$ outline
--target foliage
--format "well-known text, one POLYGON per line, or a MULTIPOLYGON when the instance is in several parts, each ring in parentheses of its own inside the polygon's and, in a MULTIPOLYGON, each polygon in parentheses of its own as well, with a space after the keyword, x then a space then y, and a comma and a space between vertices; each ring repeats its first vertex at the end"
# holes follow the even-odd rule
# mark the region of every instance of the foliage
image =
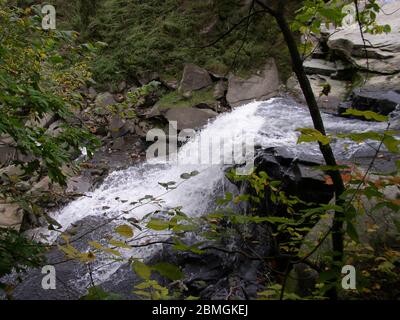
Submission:
POLYGON ((186 98, 181 95, 178 91, 174 91, 165 95, 159 100, 158 105, 161 108, 177 108, 197 105, 201 103, 205 103, 213 106, 217 102, 214 97, 212 90, 201 90, 199 91, 194 91, 190 97, 186 98))
POLYGON ((63 32, 46 32, 39 28, 41 21, 40 16, 32 14, 30 7, 24 10, 14 8, 2 7, 1 16, 2 44, 0 54, 0 85, 1 89, 0 98, 1 117, 0 122, 0 134, 10 137, 15 148, 24 155, 29 155, 33 160, 18 163, 28 175, 45 170, 52 180, 60 184, 65 184, 66 177, 61 168, 66 163, 71 161, 80 151, 80 147, 85 146, 90 156, 96 141, 81 125, 71 125, 69 119, 74 117, 72 111, 80 105, 82 98, 77 90, 91 76, 87 71, 85 61, 81 56, 87 53, 91 54, 92 48, 87 49, 83 46, 78 47, 74 45, 73 40, 76 34, 63 32), (47 117, 53 117, 63 123, 61 132, 56 135, 49 133, 46 128, 39 125, 47 117))
MULTIPOLYGON (((173 0, 162 1, 158 0, 142 1, 103 0, 97 2, 96 9, 89 18, 90 23, 85 30, 81 29, 80 12, 73 9, 68 19, 75 22, 71 27, 82 31, 84 36, 106 42, 110 45, 104 49, 94 64, 96 80, 102 83, 111 81, 115 82, 133 78, 143 73, 154 71, 166 76, 178 77, 184 63, 193 62, 215 72, 224 74, 230 71, 236 71, 243 75, 259 68, 269 56, 275 57, 284 75, 289 73, 287 62, 283 53, 286 49, 275 24, 261 15, 254 16, 247 32, 244 25, 240 26, 224 39, 212 46, 207 46, 248 14, 248 10, 240 0, 230 1, 195 1, 173 0)), ((77 7, 82 0, 75 2, 77 7)))
POLYGON ((312 51, 312 42, 309 38, 309 34, 320 35, 322 27, 326 27, 328 29, 332 26, 338 27, 342 26, 343 21, 347 21, 346 19, 350 14, 350 23, 359 23, 363 32, 372 34, 389 33, 391 29, 390 25, 379 25, 376 20, 377 14, 381 11, 380 6, 376 0, 368 0, 362 5, 360 1, 346 0, 348 1, 338 0, 332 0, 328 1, 320 0, 305 0, 301 8, 297 12, 294 20, 291 26, 293 31, 297 31, 306 36, 306 40, 303 44, 303 48, 306 53, 312 51))
MULTIPOLYGON (((109 244, 90 244, 96 249, 118 260, 122 258, 122 250, 134 250, 141 234, 152 232, 156 243, 164 243, 163 238, 158 236, 159 232, 170 232, 171 236, 165 244, 172 246, 173 250, 202 255, 211 249, 226 252, 223 243, 234 237, 243 237, 242 244, 244 248, 251 248, 257 241, 254 236, 247 238, 245 230, 252 230, 252 226, 263 225, 272 236, 276 245, 272 255, 265 257, 253 256, 253 259, 259 259, 266 262, 266 277, 265 290, 258 292, 258 299, 324 299, 332 287, 337 289, 341 298, 375 298, 382 297, 393 298, 396 294, 395 290, 391 295, 389 287, 398 285, 397 275, 400 253, 396 247, 388 247, 386 240, 377 235, 377 241, 374 245, 361 239, 366 236, 358 232, 374 234, 380 226, 370 225, 366 231, 361 224, 362 217, 387 210, 392 213, 394 225, 399 225, 399 218, 394 215, 400 211, 400 203, 398 199, 393 199, 386 191, 391 188, 399 189, 398 170, 390 174, 381 175, 368 171, 363 173, 357 166, 341 165, 336 168, 341 171, 346 183, 346 191, 342 196, 344 201, 342 206, 331 204, 306 203, 300 199, 283 191, 281 181, 272 180, 267 173, 256 171, 247 176, 238 176, 232 171, 227 174, 228 179, 233 182, 248 185, 248 192, 235 195, 229 192, 221 199, 217 200, 218 208, 215 212, 207 213, 200 217, 190 217, 183 212, 181 207, 171 208, 160 216, 158 211, 148 214, 140 221, 133 219, 124 219, 130 223, 123 224, 115 229, 116 236, 122 240, 105 239, 109 244), (323 244, 331 239, 330 229, 316 239, 310 239, 307 235, 314 232, 314 226, 330 216, 333 211, 343 213, 345 221, 345 259, 342 264, 354 264, 359 272, 357 276, 357 289, 349 291, 343 290, 340 285, 340 275, 337 275, 332 259, 333 252, 323 244), (297 292, 295 265, 306 263, 318 272, 315 285, 306 296, 297 292), (196 243, 187 244, 186 236, 194 232, 200 240, 196 243), (267 209, 259 211, 265 202, 270 203, 272 207, 279 208, 277 212, 267 209), (237 211, 239 207, 248 208, 244 214, 237 211)), ((149 264, 139 259, 132 257, 126 259, 132 263, 132 269, 143 281, 136 285, 133 292, 139 297, 145 299, 169 299, 198 298, 190 296, 184 286, 176 286, 177 281, 183 284, 187 276, 178 266, 163 262, 149 264), (157 274, 168 280, 167 284, 154 275, 157 274)), ((182 173, 180 182, 171 181, 167 183, 159 182, 170 193, 184 183, 190 183, 191 179, 201 172, 182 173)), ((134 208, 151 203, 158 204, 163 201, 157 196, 149 195, 131 204, 134 208)), ((319 136, 312 136, 304 143, 319 142, 319 136)), ((315 169, 328 171, 333 169, 327 166, 322 166, 315 169)), ((397 133, 386 131, 386 135, 395 138, 397 133)), ((380 118, 375 114, 367 113, 371 118, 380 118)), ((333 136, 330 139, 340 139, 343 137, 333 136)), ((230 254, 245 254, 239 251, 230 254)), ((326 183, 331 184, 328 177, 326 183)), ((366 138, 357 141, 364 142, 366 138)))
MULTIPOLYGON (((34 242, 20 236, 17 230, 0 228, 0 278, 14 270, 17 272, 23 271, 30 267, 37 267, 42 263, 43 259, 42 253, 45 252, 43 248, 39 246, 34 242)), ((2 285, 0 281, 0 290, 2 285)))
MULTIPOLYGON (((13 6, 7 1, 0 1, 0 135, 3 144, 13 149, 18 156, 1 165, 15 165, 23 173, 9 176, 5 174, 1 177, 0 196, 4 203, 16 202, 23 210, 37 216, 44 216, 49 222, 51 229, 58 224, 45 214, 39 198, 27 192, 31 181, 42 179, 46 174, 55 184, 66 185, 66 172, 74 167, 74 161, 84 147, 90 157, 98 143, 75 115, 84 103, 79 90, 92 78, 87 65, 93 59, 97 48, 90 44, 76 44, 77 34, 73 32, 45 31, 41 28, 42 19, 39 7, 24 6, 24 8, 13 6), (52 123, 57 124, 56 130, 48 130, 52 123)), ((0 229, 1 276, 13 270, 19 272, 28 267, 38 266, 42 261, 43 248, 35 242, 24 238, 16 231, 8 229, 0 229)))

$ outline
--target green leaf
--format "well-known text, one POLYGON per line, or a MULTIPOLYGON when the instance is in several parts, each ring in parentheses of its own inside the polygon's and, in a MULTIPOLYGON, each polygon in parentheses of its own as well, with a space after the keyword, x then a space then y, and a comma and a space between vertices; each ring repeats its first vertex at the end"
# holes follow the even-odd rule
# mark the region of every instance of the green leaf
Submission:
POLYGON ((331 139, 323 134, 317 130, 312 128, 300 128, 295 130, 301 132, 301 134, 297 142, 299 144, 303 142, 318 142, 324 145, 326 145, 330 143, 331 139))
POLYGON ((398 232, 400 232, 400 220, 394 219, 393 220, 393 221, 396 227, 398 232))
POLYGON ((396 153, 400 150, 399 149, 400 140, 398 140, 392 136, 385 134, 385 136, 383 142, 383 143, 388 150, 389 152, 396 153))
POLYGON ((359 237, 357 232, 353 224, 349 222, 347 222, 347 227, 346 231, 347 233, 353 241, 358 242, 359 242, 359 237))
POLYGON ((134 261, 132 264, 133 269, 137 275, 146 280, 149 280, 151 275, 151 268, 142 262, 140 261, 134 261))
POLYGON ((59 55, 55 55, 49 58, 50 62, 55 63, 53 64, 62 63, 64 61, 63 57, 62 57, 59 55))
POLYGON ((148 222, 147 227, 150 229, 158 231, 165 230, 169 228, 169 222, 164 220, 158 219, 152 219, 148 222))
POLYGON ((343 115, 350 115, 359 117, 363 117, 368 120, 372 120, 380 122, 386 122, 388 121, 388 117, 383 115, 381 115, 372 111, 362 111, 355 109, 347 109, 346 112, 343 113, 343 115))
POLYGON ((161 275, 173 281, 182 279, 183 278, 183 274, 181 270, 176 266, 168 263, 162 262, 153 266, 152 269, 156 271, 161 275))
POLYGON ((94 241, 90 241, 92 242, 88 242, 89 245, 94 248, 100 250, 104 252, 109 253, 116 256, 121 256, 121 253, 116 250, 109 248, 105 247, 99 243, 94 241))
POLYGON ((132 238, 134 234, 133 230, 129 225, 123 224, 125 225, 118 226, 115 230, 119 235, 125 238, 132 238))
POLYGON ((131 249, 132 247, 124 242, 112 239, 108 241, 110 242, 109 243, 114 246, 120 248, 131 249))

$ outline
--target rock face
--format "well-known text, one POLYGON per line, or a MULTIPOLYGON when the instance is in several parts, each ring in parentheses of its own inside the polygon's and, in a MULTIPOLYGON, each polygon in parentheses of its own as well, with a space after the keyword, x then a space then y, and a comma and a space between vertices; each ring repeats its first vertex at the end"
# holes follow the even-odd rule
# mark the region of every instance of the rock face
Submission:
POLYGON ((378 87, 363 87, 353 90, 353 91, 348 102, 340 104, 339 109, 340 114, 346 111, 347 108, 351 108, 364 111, 369 110, 385 115, 388 115, 395 110, 398 105, 400 105, 400 90, 383 90, 378 87))
POLYGON ((193 64, 186 64, 184 69, 182 78, 179 89, 180 92, 188 92, 199 90, 207 87, 212 85, 212 80, 208 72, 208 71, 193 64))
POLYGON ((97 96, 95 101, 95 105, 100 108, 104 108, 110 105, 113 105, 117 103, 112 94, 108 92, 104 93, 102 93, 97 96))
MULTIPOLYGON (((387 24, 391 26, 391 32, 387 34, 380 34, 374 35, 366 33, 364 35, 366 42, 365 46, 368 54, 368 67, 370 71, 382 74, 392 74, 400 72, 400 2, 397 1, 383 6, 380 14, 378 14, 376 20, 379 25, 385 25, 387 24), (388 13, 393 14, 384 14, 383 12, 388 13)), ((344 57, 348 60, 355 66, 360 69, 367 69, 367 63, 366 54, 364 48, 364 44, 361 37, 358 24, 354 24, 331 35, 328 45, 331 50, 344 57)))
POLYGON ((309 74, 319 74, 319 75, 332 77, 332 79, 343 79, 347 78, 347 76, 349 67, 345 65, 342 61, 338 60, 339 61, 332 62, 321 59, 313 59, 305 61, 304 65, 305 71, 309 74))
POLYGON ((323 164, 323 159, 304 154, 296 155, 290 151, 283 148, 278 147, 276 148, 269 148, 265 150, 261 150, 255 160, 255 163, 259 171, 264 171, 274 180, 278 180, 283 182, 282 188, 288 195, 294 195, 307 202, 322 203, 327 203, 333 198, 333 188, 325 183, 325 174, 320 170, 316 170, 313 167, 323 164))
POLYGON ((247 79, 240 78, 231 74, 228 80, 228 87, 227 100, 231 107, 234 107, 248 103, 254 100, 265 100, 274 96, 278 93, 280 82, 277 67, 274 60, 270 58, 262 71, 258 74, 254 75, 247 79))
MULTIPOLYGON (((315 96, 318 98, 319 107, 324 111, 330 113, 337 114, 337 108, 341 101, 345 100, 347 97, 349 82, 347 81, 335 80, 330 77, 317 74, 308 75, 309 80, 315 96), (331 90, 328 95, 321 94, 327 84, 331 90)), ((305 103, 305 99, 299 84, 296 77, 293 76, 287 80, 287 88, 301 103, 305 103)))
POLYGON ((209 120, 214 118, 219 114, 209 109, 200 109, 191 107, 189 108, 177 108, 169 109, 165 114, 165 118, 169 121, 177 121, 177 130, 188 129, 197 129, 207 124, 209 120))
POLYGON ((221 80, 219 81, 218 81, 214 88, 214 90, 213 95, 215 99, 219 100, 224 98, 227 90, 227 85, 225 81, 221 80))
POLYGON ((110 122, 109 126, 109 130, 113 138, 117 138, 127 133, 127 129, 126 131, 125 126, 126 121, 125 121, 118 116, 113 116, 110 122))
POLYGON ((0 227, 8 227, 13 228, 17 230, 19 230, 20 227, 22 222, 23 216, 22 210, 20 209, 19 205, 10 203, 0 203, 0 227))
POLYGON ((100 107, 105 107, 111 105, 116 104, 116 102, 112 94, 108 92, 104 92, 106 93, 101 93, 96 97, 95 104, 100 107))

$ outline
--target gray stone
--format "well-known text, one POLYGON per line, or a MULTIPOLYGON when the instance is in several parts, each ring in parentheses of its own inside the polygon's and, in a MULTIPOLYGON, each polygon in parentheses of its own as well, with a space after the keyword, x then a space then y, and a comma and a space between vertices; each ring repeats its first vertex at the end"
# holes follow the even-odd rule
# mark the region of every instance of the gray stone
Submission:
POLYGON ((208 87, 212 85, 212 80, 208 72, 208 71, 193 64, 186 64, 184 68, 183 74, 179 89, 180 92, 194 91, 202 89, 208 87))
POLYGON ((334 77, 338 79, 348 78, 352 73, 348 71, 350 68, 342 63, 340 60, 333 62, 320 59, 312 59, 304 62, 304 67, 307 74, 318 74, 318 75, 334 77))
POLYGON ((248 103, 254 100, 265 100, 277 95, 280 84, 278 71, 274 59, 269 59, 263 70, 247 79, 240 78, 231 74, 229 77, 227 100, 231 107, 234 107, 248 103))
POLYGON ((170 109, 166 112, 165 117, 168 121, 177 121, 177 130, 188 129, 196 129, 200 128, 208 123, 208 121, 214 118, 219 114, 211 110, 207 109, 200 109, 190 107, 192 108, 174 108, 170 109))
POLYGON ((124 129, 125 123, 125 121, 118 116, 113 116, 110 122, 109 126, 109 130, 113 138, 116 138, 126 134, 126 130, 124 129))
POLYGON ((160 79, 160 75, 156 72, 146 72, 142 74, 141 74, 138 80, 142 86, 147 84, 151 82, 152 81, 158 80, 160 79))
POLYGON ((225 81, 221 80, 219 81, 218 81, 214 88, 214 90, 213 94, 214 98, 218 100, 224 98, 227 91, 227 84, 225 81))
POLYGON ((115 105, 117 103, 112 94, 108 92, 104 92, 106 93, 102 93, 97 96, 95 102, 96 107, 104 108, 111 105, 115 105))
POLYGON ((97 91, 92 87, 91 86, 88 90, 88 95, 89 99, 93 100, 95 99, 97 95, 97 91))
POLYGON ((162 113, 159 106, 157 104, 154 106, 149 110, 144 115, 146 119, 149 119, 161 116, 162 114, 162 113))
POLYGON ((53 137, 57 136, 59 134, 63 131, 62 124, 62 122, 61 121, 57 121, 51 124, 46 132, 48 134, 53 137))
POLYGON ((133 93, 134 92, 139 88, 135 85, 131 86, 129 89, 128 87, 127 93, 133 93))
POLYGON ((5 175, 9 177, 17 176, 21 176, 24 172, 19 166, 13 165, 11 165, 4 168, 0 169, 0 177, 3 175, 5 175))
POLYGON ((344 103, 339 106, 339 114, 343 113, 346 109, 350 107, 354 109, 365 111, 370 110, 383 115, 388 115, 395 110, 398 105, 400 105, 400 91, 389 90, 389 91, 382 90, 378 87, 364 87, 353 90, 353 91, 350 97, 350 101, 348 103, 344 103))
POLYGON ((20 227, 22 222, 23 217, 23 213, 18 204, 2 202, 0 204, 0 227, 6 227, 13 228, 17 230, 19 230, 20 227))
POLYGON ((126 89, 127 85, 125 81, 121 81, 123 82, 119 83, 118 88, 118 92, 122 92, 126 89))
POLYGON ((368 69, 374 72, 382 74, 391 74, 400 72, 400 2, 397 1, 383 6, 381 11, 377 16, 376 21, 378 25, 385 25, 387 24, 391 26, 391 32, 387 34, 374 34, 364 33, 366 42, 365 45, 360 34, 359 27, 357 23, 338 31, 336 30, 329 39, 328 44, 330 49, 346 58, 355 66, 360 69, 368 69), (365 47, 369 58, 367 63, 365 47), (385 14, 382 12, 390 12, 393 14, 385 14))
MULTIPOLYGON (((333 79, 327 76, 315 75, 308 75, 309 80, 315 96, 318 98, 318 103, 320 108, 326 112, 337 114, 337 109, 341 101, 347 98, 350 82, 346 81, 342 81, 333 79), (330 92, 328 96, 322 94, 322 91, 325 85, 330 85, 330 92)), ((288 79, 287 84, 287 88, 300 102, 305 103, 305 99, 299 84, 296 77, 293 76, 288 79)))

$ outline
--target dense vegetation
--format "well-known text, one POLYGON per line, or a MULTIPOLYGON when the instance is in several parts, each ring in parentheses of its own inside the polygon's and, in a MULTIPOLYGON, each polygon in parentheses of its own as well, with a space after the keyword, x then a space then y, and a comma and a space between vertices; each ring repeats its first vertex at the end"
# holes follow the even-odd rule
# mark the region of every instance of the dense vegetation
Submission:
MULTIPOLYGON (((366 246, 360 239, 357 230, 358 216, 385 209, 399 212, 399 201, 386 196, 385 189, 398 186, 398 171, 382 177, 347 166, 337 165, 329 143, 334 139, 349 139, 356 142, 375 141, 380 143, 372 164, 383 146, 393 155, 399 152, 398 132, 390 130, 384 132, 328 136, 325 132, 315 97, 309 92, 296 43, 298 33, 317 32, 323 22, 341 24, 343 1, 331 1, 328 7, 324 1, 306 1, 294 20, 291 5, 284 11, 272 11, 268 7, 262 12, 253 11, 247 23, 231 30, 248 12, 240 1, 191 1, 167 0, 131 1, 113 0, 95 1, 77 0, 59 5, 65 9, 61 26, 79 30, 81 35, 71 31, 43 31, 40 27, 41 18, 38 7, 29 7, 29 1, 21 1, 18 8, 1 0, 0 15, 1 38, 0 61, 0 134, 8 139, 22 157, 12 164, 23 170, 20 175, 2 177, 1 199, 18 203, 24 210, 48 219, 49 229, 56 229, 57 222, 48 217, 36 199, 28 197, 23 183, 47 175, 53 182, 63 185, 66 181, 66 172, 83 150, 90 156, 98 143, 83 123, 74 116, 74 111, 85 107, 82 92, 83 88, 93 84, 91 69, 98 84, 117 84, 123 80, 137 83, 144 74, 158 71, 161 77, 177 79, 185 62, 195 62, 213 72, 225 74, 232 71, 243 75, 261 66, 267 57, 277 57, 283 77, 288 75, 289 50, 293 66, 300 81, 305 81, 303 88, 316 128, 300 128, 299 143, 317 142, 328 164, 320 169, 326 172, 326 184, 334 186, 336 198, 330 204, 307 203, 280 190, 281 181, 274 181, 264 172, 256 171, 247 177, 227 176, 233 181, 248 184, 248 193, 235 197, 228 193, 219 201, 220 209, 200 218, 188 217, 179 207, 169 209, 166 220, 150 213, 140 221, 130 221, 116 228, 114 233, 102 242, 90 241, 90 251, 81 251, 74 246, 73 234, 63 233, 58 248, 70 259, 75 259, 89 266, 99 256, 105 254, 116 260, 122 258, 121 250, 136 248, 132 240, 136 229, 173 232, 173 242, 168 242, 175 250, 200 255, 208 250, 200 243, 188 246, 184 241, 188 233, 201 230, 201 236, 216 243, 211 249, 233 254, 220 246, 226 240, 255 225, 267 225, 279 241, 275 245, 276 254, 266 257, 254 255, 252 259, 261 261, 277 275, 273 280, 265 279, 265 290, 258 293, 257 298, 274 299, 312 298, 316 299, 396 297, 399 293, 390 289, 397 288, 400 253, 397 249, 378 242, 375 247, 366 246), (294 267, 303 262, 319 274, 315 288, 301 297, 289 284, 294 267), (367 266, 368 270, 358 291, 342 292, 340 285, 340 267, 346 262, 367 266), (334 215, 332 226, 315 242, 305 243, 306 234, 328 213, 334 215), (276 217, 259 212, 259 204, 267 200, 282 209, 276 217), (60 130, 52 134, 37 124, 49 118, 61 122, 60 130), (311 259, 324 242, 334 243, 317 262, 311 259), (245 216, 232 211, 232 205, 245 203, 250 209, 245 216), (96 45, 86 44, 86 40, 99 41, 96 45), (308 250, 300 250, 305 244, 308 250)), ((135 295, 145 299, 198 299, 188 295, 184 288, 175 289, 170 283, 184 279, 185 275, 179 266, 164 262, 149 265, 137 258, 129 257, 133 270, 143 281, 135 287, 135 295), (166 285, 153 279, 155 273, 168 280, 166 285)), ((29 267, 40 265, 47 246, 28 240, 12 229, 0 229, 0 276, 29 267)), ((379 7, 372 1, 359 16, 359 23, 366 26, 366 31, 378 33, 388 31, 387 26, 376 26, 374 16, 379 7)), ((151 94, 158 83, 151 82, 129 95, 134 109, 139 99, 151 94)), ((201 172, 182 173, 181 181, 159 182, 169 193, 201 172)), ((376 121, 388 122, 389 118, 375 113, 350 110, 348 114, 376 121)), ((84 299, 108 299, 117 297, 102 291, 94 285, 84 299)), ((149 195, 132 204, 133 208, 160 201, 159 195, 149 195)), ((160 102, 167 104, 174 100, 174 93, 160 102)))
POLYGON ((184 63, 193 62, 221 75, 231 71, 247 74, 261 66, 267 57, 275 57, 282 71, 282 77, 288 76, 290 69, 286 54, 281 54, 286 51, 283 39, 275 23, 254 12, 249 24, 240 25, 216 43, 218 38, 246 17, 248 13, 243 1, 196 1, 174 0, 162 1, 158 0, 144 1, 98 0, 94 1, 74 0, 77 4, 71 9, 72 15, 64 17, 67 26, 79 30, 85 39, 94 39, 106 42, 109 46, 101 52, 94 65, 95 78, 100 82, 134 79, 147 72, 157 71, 164 77, 178 79, 184 63))

